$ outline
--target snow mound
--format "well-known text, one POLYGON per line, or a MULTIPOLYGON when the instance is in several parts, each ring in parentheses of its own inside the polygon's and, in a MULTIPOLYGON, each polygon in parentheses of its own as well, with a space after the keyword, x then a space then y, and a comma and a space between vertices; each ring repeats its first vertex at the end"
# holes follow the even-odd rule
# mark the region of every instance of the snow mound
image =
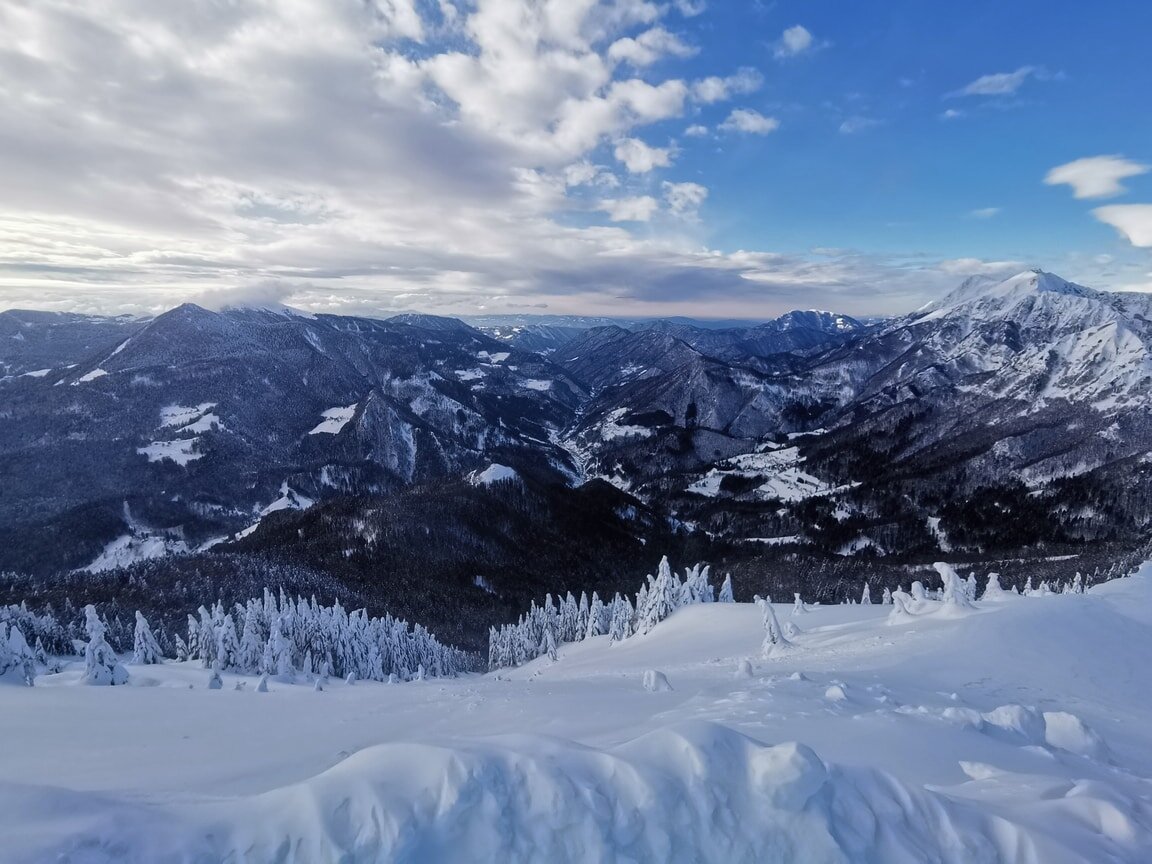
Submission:
POLYGON ((673 689, 666 675, 662 672, 655 670, 645 670, 642 681, 644 689, 650 692, 671 692, 673 689))
MULTIPOLYGON (((980 813, 941 794, 910 788, 877 771, 828 767, 809 747, 792 742, 770 747, 718 723, 690 722, 652 732, 611 751, 535 736, 512 736, 450 747, 421 744, 387 744, 364 749, 305 782, 247 798, 152 806, 41 787, 0 784, 0 796, 15 803, 14 824, 34 826, 54 817, 58 833, 35 832, 49 845, 22 849, 16 861, 62 860, 88 864, 196 861, 323 861, 584 862, 588 861, 823 862, 883 861, 892 864, 1066 861, 1015 824, 980 813)), ((1113 814, 1116 830, 1123 830, 1124 814, 1113 814)))

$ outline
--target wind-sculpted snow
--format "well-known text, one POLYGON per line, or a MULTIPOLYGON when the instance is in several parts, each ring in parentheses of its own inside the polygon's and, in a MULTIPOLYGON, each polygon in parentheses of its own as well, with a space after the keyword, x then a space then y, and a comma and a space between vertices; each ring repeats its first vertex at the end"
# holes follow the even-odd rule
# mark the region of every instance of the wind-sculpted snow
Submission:
POLYGON ((24 793, 23 818, 35 822, 41 812, 57 807, 74 812, 67 833, 32 851, 23 861, 54 860, 66 864, 160 864, 197 861, 394 862, 581 862, 612 861, 711 862, 803 862, 815 864, 882 860, 886 864, 977 864, 1008 861, 1041 864, 1077 860, 1025 827, 937 793, 913 790, 880 772, 826 765, 812 749, 798 743, 764 744, 717 723, 693 722, 662 729, 608 751, 537 736, 514 736, 450 746, 391 744, 364 749, 310 780, 253 797, 186 807, 141 807, 126 801, 82 800, 45 789, 5 790, 24 793))

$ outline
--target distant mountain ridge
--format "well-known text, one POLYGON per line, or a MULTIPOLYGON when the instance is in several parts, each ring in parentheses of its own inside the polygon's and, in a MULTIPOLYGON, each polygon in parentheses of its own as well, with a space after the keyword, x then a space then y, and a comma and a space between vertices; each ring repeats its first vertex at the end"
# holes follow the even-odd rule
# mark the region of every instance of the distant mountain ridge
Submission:
POLYGON ((294 546, 279 526, 289 519, 308 537, 326 518, 339 520, 341 536, 357 537, 346 502, 389 498, 447 485, 468 501, 495 493, 470 476, 547 492, 549 510, 570 512, 566 497, 590 482, 613 484, 623 499, 595 495, 605 519, 570 537, 574 550, 604 531, 635 546, 670 529, 708 543, 782 542, 850 556, 1139 537, 1152 521, 1152 297, 1093 291, 1037 270, 1002 280, 975 278, 917 312, 867 325, 847 316, 801 310, 760 324, 714 327, 677 319, 614 324, 592 319, 497 322, 405 313, 387 320, 296 312, 281 307, 208 310, 189 303, 147 320, 12 311, 0 315, 0 570, 106 569, 143 558, 182 552, 294 546), (1015 535, 993 513, 1012 513, 1015 535))

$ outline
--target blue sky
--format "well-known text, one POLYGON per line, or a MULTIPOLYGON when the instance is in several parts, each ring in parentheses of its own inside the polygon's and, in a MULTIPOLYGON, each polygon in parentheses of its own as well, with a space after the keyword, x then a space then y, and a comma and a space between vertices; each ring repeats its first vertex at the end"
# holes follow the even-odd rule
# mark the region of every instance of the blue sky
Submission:
MULTIPOLYGON (((782 121, 770 140, 685 142, 681 167, 712 182, 706 216, 725 220, 725 243, 748 246, 772 239, 791 247, 828 246, 895 252, 922 250, 945 256, 1030 257, 1060 261, 1069 252, 1125 251, 1113 229, 1086 217, 1086 208, 1061 190, 1041 183, 1049 168, 1089 155, 1118 153, 1152 159, 1152 111, 1147 110, 1152 74, 1147 56, 1152 4, 1111 4, 1107 11, 1080 3, 1014 2, 925 3, 921 2, 850 3, 797 0, 772 4, 736 3, 715 7, 694 35, 703 50, 693 61, 708 69, 720 58, 765 69, 765 86, 749 103, 782 121), (954 95, 982 76, 1034 67, 1012 94, 954 95), (802 25, 812 34, 814 48, 779 62, 764 63, 783 28, 802 25), (999 207, 994 217, 974 218, 971 213, 999 207), (743 214, 730 222, 724 214, 743 214)), ((1152 174, 1131 180, 1132 193, 1152 197, 1152 174)))
POLYGON ((1035 264, 1101 289, 1152 290, 1152 72, 1146 59, 1152 4, 1007 2, 622 0, 251 0, 243 4, 125 0, 12 0, 0 6, 0 153, 0 306, 151 313, 178 303, 287 302, 307 309, 380 315, 413 309, 451 314, 516 312, 767 317, 795 308, 823 307, 854 314, 893 314, 916 308, 973 273, 1009 274, 1035 264))

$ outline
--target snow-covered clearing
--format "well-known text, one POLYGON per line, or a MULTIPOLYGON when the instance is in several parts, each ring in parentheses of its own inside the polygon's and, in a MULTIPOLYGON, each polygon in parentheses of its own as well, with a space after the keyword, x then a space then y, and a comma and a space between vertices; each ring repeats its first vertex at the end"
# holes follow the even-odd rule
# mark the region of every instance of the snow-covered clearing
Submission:
POLYGON ((202 458, 204 454, 196 450, 199 438, 188 438, 169 441, 154 441, 143 447, 137 448, 137 453, 146 456, 149 462, 159 462, 165 460, 169 460, 183 467, 195 460, 202 458))
POLYGON ((647 438, 654 434, 652 429, 643 426, 624 424, 619 422, 628 412, 628 408, 617 408, 610 412, 601 423, 599 431, 601 439, 607 441, 625 437, 634 437, 647 438))
POLYGON ((519 480, 519 475, 514 468, 497 463, 493 463, 481 471, 472 472, 469 476, 469 482, 476 486, 486 486, 497 482, 513 480, 519 480))
POLYGON ((332 682, 326 690, 272 683, 267 694, 225 672, 223 690, 206 690, 209 672, 188 663, 130 667, 130 687, 77 687, 81 663, 37 680, 36 688, 0 685, 0 823, 5 839, 0 858, 11 862, 344 861, 492 861, 879 862, 883 864, 1141 862, 1152 860, 1152 694, 1145 665, 1152 645, 1152 566, 1136 576, 1095 587, 1087 595, 1007 596, 970 607, 918 601, 909 608, 935 613, 891 617, 892 605, 816 606, 792 619, 790 603, 774 607, 793 647, 761 657, 762 613, 755 605, 722 603, 685 606, 648 633, 611 646, 605 636, 559 647, 559 661, 543 659, 498 674, 394 685, 332 682))
POLYGON ((337 434, 353 419, 358 404, 353 404, 345 407, 335 407, 322 412, 322 422, 309 431, 308 435, 325 434, 337 434))
POLYGON ((759 478, 764 481, 755 488, 756 495, 766 498, 776 498, 786 502, 796 502, 811 497, 830 493, 836 490, 823 481, 801 469, 803 462, 796 447, 786 447, 739 455, 708 472, 688 487, 688 491, 709 497, 715 497, 721 493, 721 484, 725 477, 759 478))
POLYGON ((176 428, 185 427, 200 420, 216 407, 216 403, 205 402, 193 407, 174 405, 163 406, 160 410, 160 428, 176 428))
POLYGON ((130 565, 140 561, 162 557, 172 554, 180 554, 189 551, 187 544, 179 540, 172 540, 156 534, 123 534, 107 544, 98 556, 82 570, 93 573, 99 573, 130 565))
POLYGON ((83 375, 73 382, 73 385, 90 382, 105 376, 109 373, 102 368, 96 368, 83 375))

